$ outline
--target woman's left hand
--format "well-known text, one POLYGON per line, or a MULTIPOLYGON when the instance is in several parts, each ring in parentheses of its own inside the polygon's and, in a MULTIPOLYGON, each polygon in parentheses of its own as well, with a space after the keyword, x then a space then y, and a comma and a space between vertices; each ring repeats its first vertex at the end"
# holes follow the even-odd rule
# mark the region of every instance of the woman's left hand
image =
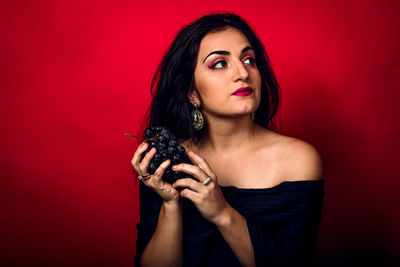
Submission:
POLYGON ((187 198, 193 202, 203 217, 212 223, 218 225, 222 223, 226 215, 231 207, 228 202, 224 198, 217 181, 217 178, 205 160, 192 151, 187 151, 187 154, 190 159, 195 165, 192 165, 183 163, 172 166, 172 170, 188 173, 196 178, 201 182, 198 182, 191 178, 186 178, 178 179, 172 186, 175 188, 182 187, 186 188, 180 192, 181 197, 187 198), (209 176, 212 180, 206 185, 202 184, 209 176))

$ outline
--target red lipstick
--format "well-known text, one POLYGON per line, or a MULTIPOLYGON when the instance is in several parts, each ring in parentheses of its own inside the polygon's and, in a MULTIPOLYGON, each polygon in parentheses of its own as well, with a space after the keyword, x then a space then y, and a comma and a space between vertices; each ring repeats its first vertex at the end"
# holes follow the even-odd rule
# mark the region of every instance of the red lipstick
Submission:
POLYGON ((243 87, 238 89, 231 95, 240 96, 247 96, 253 93, 253 89, 250 87, 243 87))

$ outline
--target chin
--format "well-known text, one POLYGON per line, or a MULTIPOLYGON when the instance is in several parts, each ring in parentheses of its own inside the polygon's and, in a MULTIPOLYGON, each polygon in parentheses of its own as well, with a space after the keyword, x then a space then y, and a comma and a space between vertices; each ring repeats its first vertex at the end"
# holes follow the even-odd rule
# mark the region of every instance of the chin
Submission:
POLYGON ((258 109, 259 106, 254 104, 252 105, 251 105, 244 107, 241 113, 243 114, 247 114, 248 115, 254 112, 258 109))

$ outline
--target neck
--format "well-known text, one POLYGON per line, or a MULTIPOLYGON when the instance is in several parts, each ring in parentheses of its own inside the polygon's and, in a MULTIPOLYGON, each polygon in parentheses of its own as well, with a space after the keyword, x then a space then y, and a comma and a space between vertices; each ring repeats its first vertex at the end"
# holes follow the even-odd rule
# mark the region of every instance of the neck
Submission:
POLYGON ((212 153, 221 155, 236 151, 236 152, 246 150, 253 147, 255 136, 256 124, 253 123, 248 115, 245 116, 232 118, 220 117, 207 117, 208 133, 200 140, 201 148, 212 153))

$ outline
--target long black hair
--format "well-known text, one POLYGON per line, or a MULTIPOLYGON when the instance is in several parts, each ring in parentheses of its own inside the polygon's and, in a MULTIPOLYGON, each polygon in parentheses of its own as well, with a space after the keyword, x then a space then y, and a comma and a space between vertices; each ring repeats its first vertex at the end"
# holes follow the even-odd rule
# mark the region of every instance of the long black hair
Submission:
POLYGON ((262 78, 261 85, 261 99, 260 104, 255 113, 254 122, 265 128, 277 130, 276 123, 273 119, 277 112, 280 100, 279 93, 280 89, 277 81, 270 64, 270 61, 263 45, 249 26, 240 16, 232 13, 212 13, 202 17, 191 23, 183 27, 178 33, 164 55, 161 62, 154 75, 151 84, 152 103, 146 114, 146 127, 153 127, 160 126, 165 127, 175 134, 177 138, 184 140, 191 138, 194 141, 198 141, 207 129, 207 124, 202 130, 198 131, 193 128, 191 117, 191 113, 194 108, 188 98, 194 87, 194 75, 200 43, 205 36, 209 33, 225 29, 230 26, 236 28, 242 32, 247 38, 254 50, 258 69, 262 78))

